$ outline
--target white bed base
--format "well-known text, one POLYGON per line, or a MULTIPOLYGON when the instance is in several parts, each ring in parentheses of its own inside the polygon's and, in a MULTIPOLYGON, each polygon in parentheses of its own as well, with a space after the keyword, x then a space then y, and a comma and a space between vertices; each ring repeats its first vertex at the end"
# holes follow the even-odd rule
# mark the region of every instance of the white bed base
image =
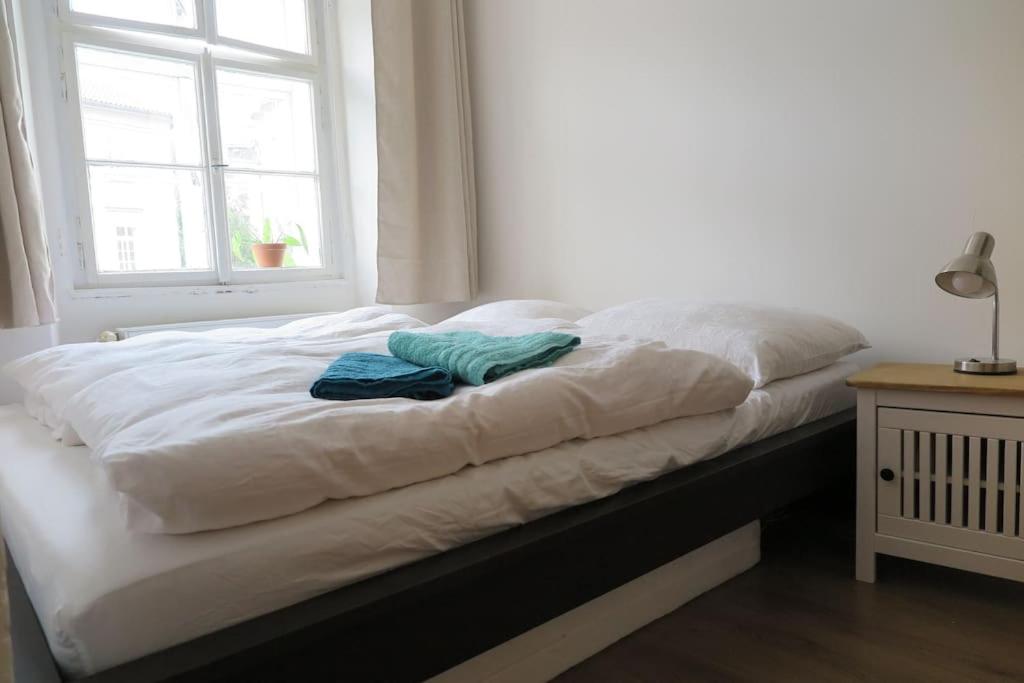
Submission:
POLYGON ((754 566, 760 561, 760 521, 754 521, 685 555, 430 679, 430 683, 528 683, 548 681, 624 637, 754 566))

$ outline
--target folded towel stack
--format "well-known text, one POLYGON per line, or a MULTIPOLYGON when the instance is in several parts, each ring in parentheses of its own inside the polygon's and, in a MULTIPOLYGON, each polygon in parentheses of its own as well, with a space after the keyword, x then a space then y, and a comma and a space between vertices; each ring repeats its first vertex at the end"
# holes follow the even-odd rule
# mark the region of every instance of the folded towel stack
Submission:
POLYGON ((310 388, 310 394, 315 398, 338 400, 349 400, 402 397, 423 400, 432 400, 450 396, 454 389, 452 374, 441 367, 422 367, 392 356, 367 353, 348 353, 335 360, 310 388))
POLYGON ((563 333, 545 332, 513 337, 495 337, 472 331, 440 333, 422 333, 399 331, 390 334, 388 348, 395 356, 420 366, 443 368, 459 381, 479 386, 525 369, 547 366, 571 351, 581 342, 579 337, 563 333))

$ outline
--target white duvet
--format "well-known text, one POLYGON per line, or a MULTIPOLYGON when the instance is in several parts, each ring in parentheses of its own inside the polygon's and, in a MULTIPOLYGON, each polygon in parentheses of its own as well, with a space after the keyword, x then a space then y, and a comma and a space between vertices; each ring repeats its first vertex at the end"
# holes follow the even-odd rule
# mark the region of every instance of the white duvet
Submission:
POLYGON ((52 427, 87 444, 119 493, 129 528, 146 531, 180 533, 233 526, 299 512, 325 500, 363 496, 451 474, 467 466, 539 450, 573 439, 606 436, 680 417, 715 412, 740 405, 751 390, 752 381, 730 363, 701 352, 667 348, 663 343, 593 337, 569 322, 556 320, 444 323, 431 328, 410 317, 372 308, 312 319, 274 330, 176 334, 113 344, 56 347, 12 364, 10 371, 46 408, 52 427), (488 334, 513 335, 555 329, 581 335, 583 344, 551 367, 522 372, 482 387, 461 387, 448 399, 423 403, 400 398, 337 403, 310 398, 307 388, 333 358, 350 351, 385 352, 387 336, 395 329, 476 329, 488 334))
POLYGON ((197 333, 172 331, 144 335, 115 343, 79 343, 51 347, 9 363, 4 370, 20 383, 24 391, 26 412, 52 430, 54 437, 71 446, 83 444, 64 416, 66 407, 80 391, 95 381, 125 370, 203 358, 228 356, 242 349, 269 348, 284 351, 295 343, 307 345, 318 340, 327 342, 361 335, 371 331, 408 329, 425 326, 423 322, 406 315, 390 313, 386 308, 373 306, 354 309, 338 314, 301 319, 277 328, 224 328, 197 333))

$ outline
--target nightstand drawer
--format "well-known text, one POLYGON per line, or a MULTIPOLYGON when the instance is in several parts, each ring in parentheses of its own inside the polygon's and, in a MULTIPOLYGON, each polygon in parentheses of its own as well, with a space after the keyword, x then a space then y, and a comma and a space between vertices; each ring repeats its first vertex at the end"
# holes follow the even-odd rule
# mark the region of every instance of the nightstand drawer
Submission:
POLYGON ((1024 439, 1024 419, 959 413, 879 408, 877 442, 877 529, 878 533, 1024 560, 1024 506, 1021 499, 1022 443, 1024 439))

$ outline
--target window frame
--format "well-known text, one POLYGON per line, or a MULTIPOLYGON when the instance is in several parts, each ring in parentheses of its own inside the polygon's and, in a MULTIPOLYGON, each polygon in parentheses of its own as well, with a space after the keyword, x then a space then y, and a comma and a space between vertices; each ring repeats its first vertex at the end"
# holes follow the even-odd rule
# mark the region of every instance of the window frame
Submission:
POLYGON ((196 29, 111 18, 71 11, 71 0, 58 0, 55 26, 64 114, 61 118, 68 137, 63 154, 72 188, 74 222, 67 231, 76 251, 75 289, 105 289, 211 285, 222 286, 326 280, 341 278, 343 230, 340 201, 329 189, 338 186, 332 94, 328 88, 329 69, 326 32, 332 27, 335 3, 328 0, 305 0, 311 53, 304 55, 216 36, 216 0, 195 0, 196 29), (128 162, 90 162, 85 153, 83 116, 78 79, 75 45, 175 60, 191 64, 195 71, 201 155, 199 165, 128 162), (191 169, 201 173, 206 187, 204 202, 208 232, 209 270, 98 272, 88 176, 89 163, 158 168, 191 169), (226 167, 221 156, 216 70, 220 68, 275 77, 299 79, 310 82, 313 112, 315 167, 313 172, 265 171, 226 167), (241 269, 233 268, 227 219, 225 172, 236 172, 314 178, 319 199, 321 267, 304 267, 241 269))

